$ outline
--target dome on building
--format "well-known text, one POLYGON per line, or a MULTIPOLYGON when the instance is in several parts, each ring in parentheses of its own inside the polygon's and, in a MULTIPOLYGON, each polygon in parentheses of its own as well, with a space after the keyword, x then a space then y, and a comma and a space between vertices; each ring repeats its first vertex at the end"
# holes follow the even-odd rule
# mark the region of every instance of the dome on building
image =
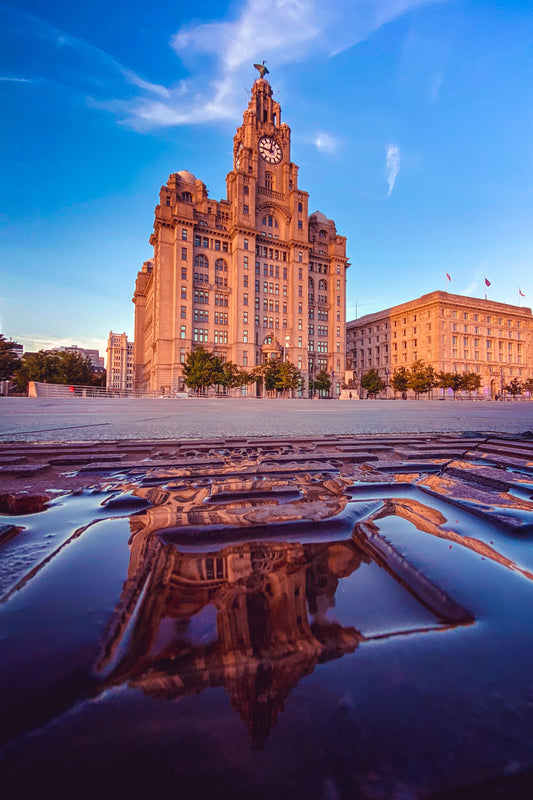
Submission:
POLYGON ((329 221, 325 214, 319 211, 314 211, 310 216, 310 220, 314 220, 319 223, 326 223, 329 221))
POLYGON ((182 171, 178 171, 177 175, 179 176, 181 180, 187 183, 196 183, 196 177, 190 172, 186 170, 180 170, 182 171))

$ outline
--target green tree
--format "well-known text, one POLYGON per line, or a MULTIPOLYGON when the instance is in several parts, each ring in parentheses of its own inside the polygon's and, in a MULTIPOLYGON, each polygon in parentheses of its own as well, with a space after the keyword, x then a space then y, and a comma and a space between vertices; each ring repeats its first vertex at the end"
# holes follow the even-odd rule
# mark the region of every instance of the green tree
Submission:
POLYGON ((523 390, 524 392, 528 392, 530 395, 530 400, 533 399, 533 378, 527 378, 523 383, 523 390))
POLYGON ((55 351, 59 357, 59 366, 58 383, 78 385, 90 385, 92 378, 92 366, 90 360, 78 353, 70 351, 55 351))
POLYGON ((505 384, 503 388, 506 391, 514 397, 518 395, 521 395, 523 391, 523 387, 521 382, 515 377, 509 384, 505 384))
POLYGON ((481 385, 481 376, 474 372, 464 372, 461 377, 461 389, 468 391, 471 399, 473 391, 477 391, 481 385))
POLYGON ((331 380, 329 375, 326 370, 322 370, 318 372, 318 373, 314 381, 312 381, 312 386, 313 390, 320 393, 329 394, 331 387, 331 380))
POLYGON ((20 366, 20 360, 16 354, 12 349, 12 345, 4 336, 0 334, 0 379, 4 380, 12 378, 15 372, 20 366))
POLYGON ((426 393, 436 385, 436 378, 434 370, 432 366, 427 364, 422 360, 418 358, 411 366, 408 372, 408 385, 410 389, 414 391, 417 399, 420 394, 426 393))
POLYGON ((201 346, 196 348, 187 354, 183 370, 185 378, 185 384, 190 388, 199 391, 204 391, 210 386, 216 383, 222 383, 224 374, 223 369, 223 363, 220 358, 201 346))
POLYGON ((367 392, 370 397, 374 397, 384 389, 386 384, 380 377, 377 371, 373 368, 362 376, 361 383, 362 388, 367 392))
POLYGON ((223 363, 222 368, 222 374, 220 384, 230 389, 233 388, 237 388, 244 385, 249 382, 249 374, 245 371, 240 369, 237 365, 230 361, 228 361, 223 363))
POLYGON ((456 392, 462 388, 462 375, 454 372, 440 372, 437 377, 437 386, 444 389, 451 388, 455 397, 456 392))
POLYGON ((277 388, 287 395, 290 390, 296 390, 301 388, 302 382, 301 374, 297 367, 289 360, 280 363, 278 369, 277 388))
POLYGON ((297 389, 301 387, 301 373, 294 364, 288 360, 286 361, 285 362, 278 358, 274 359, 269 359, 263 364, 254 368, 250 374, 253 379, 263 381, 264 387, 267 392, 277 391, 287 393, 292 389, 297 389))
POLYGON ((390 383, 392 387, 395 392, 406 392, 409 387, 409 373, 405 367, 401 366, 394 372, 391 378, 390 383))
POLYGON ((26 391, 30 381, 34 381, 48 383, 62 383, 61 376, 61 360, 59 352, 54 350, 50 351, 41 350, 34 353, 27 353, 23 355, 20 366, 16 371, 14 375, 15 382, 19 391, 26 391))

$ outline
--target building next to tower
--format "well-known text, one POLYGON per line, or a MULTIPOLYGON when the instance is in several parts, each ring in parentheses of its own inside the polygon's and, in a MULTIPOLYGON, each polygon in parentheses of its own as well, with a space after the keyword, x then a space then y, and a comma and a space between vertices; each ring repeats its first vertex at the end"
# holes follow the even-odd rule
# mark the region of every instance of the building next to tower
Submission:
POLYGON ((233 168, 226 177, 227 199, 216 201, 209 199, 205 184, 185 169, 169 176, 167 184, 161 188, 152 237, 153 258, 145 262, 137 277, 133 301, 135 305, 135 389, 171 393, 184 387, 183 367, 188 352, 199 345, 246 370, 271 358, 289 360, 301 371, 303 382, 302 396, 308 396, 309 381, 324 369, 332 380, 333 395, 338 396, 344 376, 345 352, 346 238, 337 234, 335 223, 320 212, 308 213, 308 193, 298 187, 298 168, 290 159, 290 127, 281 121, 281 110, 268 81, 260 76, 253 85, 250 102, 234 137, 233 168))
MULTIPOLYGON (((374 368, 387 385, 394 372, 401 367, 409 368, 419 359, 432 366, 436 372, 471 373, 479 374, 481 381, 479 394, 487 398, 498 396, 515 377, 519 382, 533 376, 533 321, 531 308, 517 306, 440 291, 435 291, 411 301, 347 322, 347 365, 346 377, 359 390, 362 375, 374 368)), ((388 388, 386 393, 392 396, 392 389, 388 388)))

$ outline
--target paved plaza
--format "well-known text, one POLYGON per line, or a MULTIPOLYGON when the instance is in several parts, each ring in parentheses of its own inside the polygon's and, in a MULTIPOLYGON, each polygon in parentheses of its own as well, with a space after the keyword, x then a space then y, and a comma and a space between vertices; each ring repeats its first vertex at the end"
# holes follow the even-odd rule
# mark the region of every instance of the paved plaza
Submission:
POLYGON ((188 400, 166 399, 93 399, 71 398, 66 399, 0 398, 0 437, 2 441, 85 441, 127 439, 200 439, 232 437, 283 436, 322 436, 326 435, 455 432, 474 431, 519 434, 533 429, 533 402, 512 402, 419 400, 373 401, 234 399, 196 399, 188 400))

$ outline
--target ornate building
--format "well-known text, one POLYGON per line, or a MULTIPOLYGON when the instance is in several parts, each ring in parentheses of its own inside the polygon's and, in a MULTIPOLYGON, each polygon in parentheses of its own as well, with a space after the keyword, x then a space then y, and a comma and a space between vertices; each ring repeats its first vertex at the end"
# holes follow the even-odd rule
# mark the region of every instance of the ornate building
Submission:
POLYGON ((183 387, 183 366, 188 352, 199 344, 246 369, 273 357, 288 359, 302 371, 305 397, 309 380, 322 369, 330 374, 335 395, 339 393, 345 365, 345 305, 347 257, 345 237, 338 235, 333 221, 318 211, 308 216, 308 193, 298 187, 298 167, 290 161, 290 128, 281 121, 281 110, 266 79, 260 76, 253 84, 250 101, 234 139, 233 170, 227 174, 227 199, 218 202, 210 199, 204 183, 186 170, 170 175, 155 211, 154 232, 149 240, 154 249, 153 261, 146 261, 138 275, 133 300, 135 307, 135 388, 144 391, 173 392, 183 387))
POLYGON ((391 375, 399 366, 409 367, 416 359, 422 359, 438 372, 475 372, 481 376, 480 393, 487 397, 495 396, 514 378, 521 380, 533 376, 533 356, 532 339, 533 323, 531 309, 491 301, 436 291, 409 302, 347 322, 347 380, 352 379, 358 387, 362 375, 373 367, 386 383, 391 375))

